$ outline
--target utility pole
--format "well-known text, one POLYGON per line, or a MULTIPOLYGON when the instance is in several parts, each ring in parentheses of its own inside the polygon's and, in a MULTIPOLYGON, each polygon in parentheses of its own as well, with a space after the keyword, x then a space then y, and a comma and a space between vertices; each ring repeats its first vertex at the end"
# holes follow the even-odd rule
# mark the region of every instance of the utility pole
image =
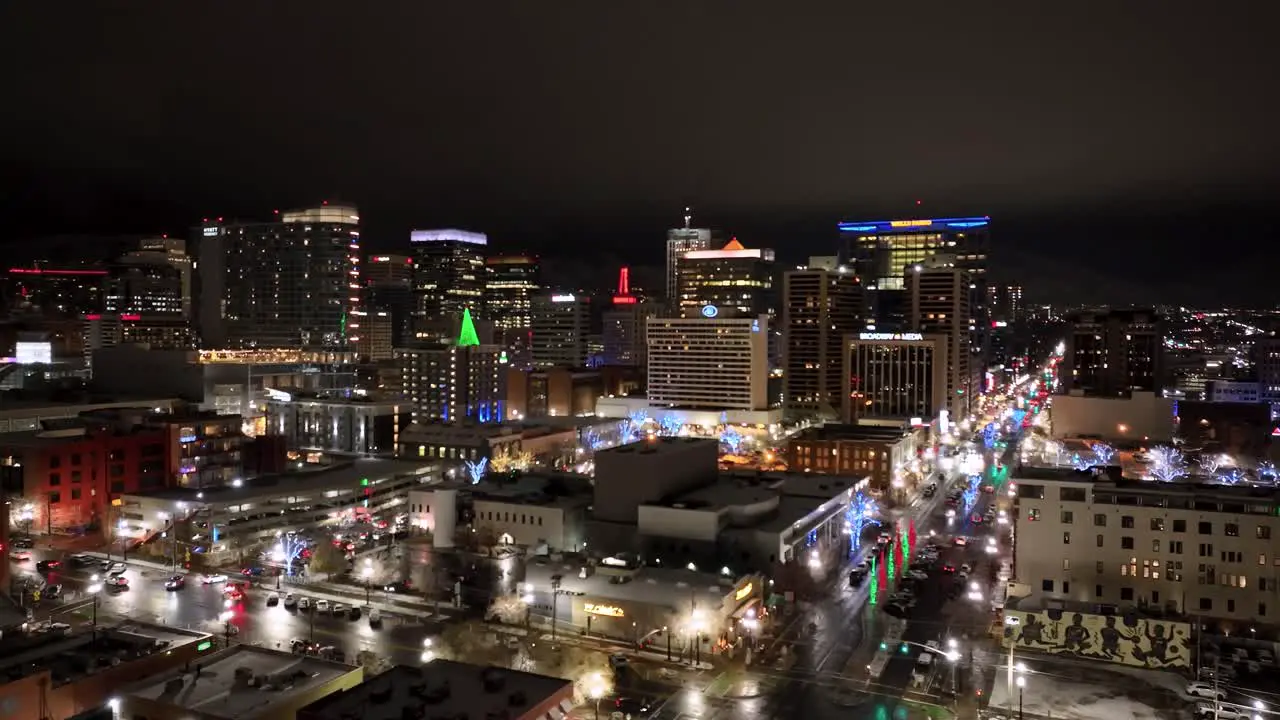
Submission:
POLYGON ((561 575, 553 575, 551 581, 553 610, 551 619, 552 641, 554 642, 556 638, 557 614, 558 598, 561 582, 561 575))

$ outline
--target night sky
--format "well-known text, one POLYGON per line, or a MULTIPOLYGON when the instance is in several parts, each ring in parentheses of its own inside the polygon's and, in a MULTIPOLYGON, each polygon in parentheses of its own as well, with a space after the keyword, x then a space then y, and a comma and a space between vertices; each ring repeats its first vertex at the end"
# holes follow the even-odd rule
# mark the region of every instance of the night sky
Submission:
POLYGON ((836 221, 910 215, 991 214, 997 276, 1024 283, 1032 299, 1062 300, 1274 303, 1267 277, 1277 232, 1268 214, 1280 185, 1280 66, 1273 37, 1280 13, 1275 2, 914 3, 629 1, 121 2, 74 2, 9 2, 0 7, 0 60, 6 68, 0 147, 0 240, 15 244, 51 234, 184 233, 204 215, 251 218, 326 198, 359 204, 370 248, 389 251, 405 244, 409 228, 457 226, 487 232, 498 246, 542 251, 570 281, 583 281, 602 265, 661 263, 662 234, 691 203, 697 221, 793 260, 833 251, 836 221))

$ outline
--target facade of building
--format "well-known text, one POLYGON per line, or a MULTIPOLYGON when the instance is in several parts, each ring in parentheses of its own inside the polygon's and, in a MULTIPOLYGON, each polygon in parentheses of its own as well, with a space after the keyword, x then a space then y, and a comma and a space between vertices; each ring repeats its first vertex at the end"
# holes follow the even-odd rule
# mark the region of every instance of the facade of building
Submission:
POLYGON ((123 256, 110 268, 104 282, 102 312, 113 314, 134 314, 149 318, 186 318, 185 310, 189 305, 189 297, 184 297, 184 278, 181 268, 171 264, 169 254, 160 252, 134 251, 123 256))
POLYGON ((1271 406, 1272 420, 1280 418, 1280 338, 1273 335, 1258 338, 1255 342, 1252 355, 1259 386, 1259 400, 1271 406))
POLYGON ((396 335, 394 313, 384 310, 357 311, 355 316, 359 323, 360 336, 356 346, 356 351, 362 359, 371 362, 393 359, 396 335))
POLYGON ((1214 379, 1206 382, 1206 399, 1211 402, 1224 403, 1258 403, 1262 401, 1262 396, 1260 383, 1253 381, 1214 379))
POLYGON ((822 268, 805 268, 784 273, 782 313, 784 408, 791 417, 838 416, 842 404, 844 343, 846 335, 857 333, 862 325, 862 292, 858 279, 851 272, 822 268))
POLYGON ((1280 558, 1273 538, 1280 536, 1280 499, 1269 489, 1109 480, 1086 473, 1022 468, 1017 478, 1016 579, 1030 587, 1032 597, 1083 601, 1116 608, 1148 607, 1237 622, 1273 624, 1280 610, 1280 558))
POLYGON ((473 484, 469 479, 409 492, 409 522, 412 527, 433 532, 446 528, 457 528, 464 532, 475 530, 497 545, 521 547, 535 553, 558 552, 577 552, 586 546, 586 522, 591 499, 590 482, 580 476, 523 474, 514 481, 498 483, 483 481, 473 484))
POLYGON ((519 427, 510 425, 461 423, 455 424, 423 424, 413 423, 403 429, 399 435, 397 457, 409 459, 449 463, 478 462, 482 460, 491 460, 498 455, 514 455, 520 453, 522 436, 519 427))
POLYGON ((770 317, 764 315, 756 317, 651 318, 647 320, 648 361, 647 391, 650 404, 676 407, 751 410, 764 410, 771 407, 768 345, 770 317))
POLYGON ((171 466, 169 438, 161 428, 144 426, 118 427, 93 423, 62 429, 0 434, 0 465, 6 491, 19 505, 17 522, 24 531, 36 533, 63 533, 103 527, 109 522, 108 512, 112 502, 126 493, 161 489, 169 485, 171 466))
POLYGON ((86 365, 92 369, 94 354, 98 351, 123 345, 138 345, 157 350, 193 350, 196 345, 196 337, 188 321, 180 317, 144 316, 133 314, 113 314, 91 313, 84 316, 82 328, 82 345, 86 365))
POLYGON ((287 347, 342 349, 358 340, 358 331, 349 325, 360 303, 361 287, 359 214, 353 205, 326 205, 281 213, 277 222, 249 224, 205 223, 199 228, 200 330, 204 347, 270 348, 287 347))
POLYGON ((402 408, 408 411, 408 404, 398 400, 350 399, 311 393, 292 393, 276 391, 269 398, 267 412, 267 427, 271 434, 284 437, 288 448, 296 450, 318 450, 347 455, 392 455, 396 451, 402 408))
POLYGON ((502 346, 475 343, 398 349, 394 352, 400 365, 404 398, 408 401, 413 422, 420 423, 469 421, 483 423, 498 423, 505 418, 506 387, 508 359, 502 346))
POLYGON ((412 257, 405 255, 372 255, 367 257, 363 277, 368 286, 372 287, 384 285, 399 285, 412 283, 414 275, 414 261, 412 257))
POLYGON ((109 271, 93 267, 70 267, 54 268, 39 266, 35 267, 16 267, 8 269, 5 276, 10 305, 15 309, 52 318, 78 318, 91 313, 99 313, 102 309, 103 284, 109 271))
POLYGON ((508 370, 506 407, 507 420, 533 419, 545 417, 574 417, 594 414, 596 401, 605 394, 605 379, 599 371, 564 367, 558 367, 539 370, 525 370, 511 366, 508 370))
POLYGON ((710 229, 688 227, 691 217, 687 208, 685 227, 667 230, 665 262, 665 294, 664 299, 669 310, 675 312, 679 310, 680 304, 679 264, 685 253, 692 251, 702 251, 711 249, 712 233, 710 229))
POLYGON ((701 250, 684 252, 678 263, 679 315, 685 318, 715 317, 719 315, 743 317, 774 316, 778 308, 778 270, 773 249, 747 249, 734 238, 720 250, 701 250))
POLYGON ((535 368, 563 367, 584 368, 588 365, 591 318, 591 308, 590 297, 580 294, 559 293, 553 294, 542 293, 533 296, 531 310, 532 344, 532 363, 535 368))
POLYGON ((487 258, 485 264, 484 316, 493 322, 497 330, 505 334, 511 331, 528 331, 532 326, 532 298, 540 289, 540 267, 537 258, 531 255, 507 255, 487 258))
POLYGON ((1053 436, 1061 438, 1092 437, 1110 441, 1133 441, 1168 442, 1175 434, 1175 407, 1178 401, 1148 392, 1137 392, 1125 397, 1092 397, 1076 393, 1054 396, 1050 408, 1053 436))
POLYGON ((946 337, 946 394, 953 416, 960 417, 968 414, 970 399, 981 386, 973 371, 982 369, 982 364, 971 360, 971 340, 974 335, 974 320, 970 306, 972 277, 957 266, 956 255, 938 255, 908 270, 906 280, 906 294, 909 305, 909 329, 915 332, 946 337))
POLYGON ((1164 321, 1158 314, 1151 310, 1112 310, 1076 312, 1067 316, 1068 332, 1065 352, 1061 366, 1061 388, 1063 392, 1079 391, 1085 394, 1109 397, 1124 396, 1136 391, 1158 393, 1162 390, 1164 321))
POLYGON ((906 466, 918 456, 919 444, 916 432, 894 428, 859 425, 828 425, 807 429, 788 440, 787 461, 789 470, 870 478, 870 488, 878 492, 887 492, 893 489, 905 489, 906 466))
POLYGON ((1023 288, 1019 285, 987 285, 987 303, 992 321, 1001 321, 1007 323, 1018 323, 1026 319, 1026 310, 1023 299, 1023 288))
POLYGON ((453 229, 413 230, 410 239, 414 261, 414 289, 417 296, 417 311, 422 317, 457 316, 467 309, 477 314, 481 312, 487 277, 484 256, 487 240, 485 234, 453 229))
POLYGON ((615 296, 615 304, 603 313, 602 322, 603 364, 644 368, 647 364, 647 320, 659 316, 659 308, 655 305, 648 303, 617 304, 615 296))
POLYGON ((951 409, 946 391, 947 381, 946 373, 947 337, 914 333, 889 333, 865 332, 846 340, 842 415, 844 423, 866 423, 887 422, 895 424, 910 423, 916 418, 927 422, 944 409, 951 409))

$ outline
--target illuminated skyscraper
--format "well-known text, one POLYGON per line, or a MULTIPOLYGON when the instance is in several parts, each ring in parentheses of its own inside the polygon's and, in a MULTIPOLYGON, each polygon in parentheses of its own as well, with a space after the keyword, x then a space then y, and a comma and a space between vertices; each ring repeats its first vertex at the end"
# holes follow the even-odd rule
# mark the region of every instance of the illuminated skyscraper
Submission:
POLYGON ((954 418, 967 415, 971 398, 981 386, 973 370, 983 367, 971 360, 971 340, 973 333, 970 303, 971 298, 969 273, 958 267, 954 255, 936 255, 907 270, 905 277, 907 304, 908 329, 920 333, 945 338, 946 395, 948 408, 954 418))
POLYGON ((480 344, 477 332, 468 313, 464 312, 458 336, 451 344, 398 349, 394 351, 400 369, 403 392, 411 401, 413 422, 419 423, 471 421, 485 423, 503 421, 506 392, 508 355, 501 346, 480 344))
POLYGON ((762 315, 775 316, 778 304, 777 269, 774 250, 746 248, 735 238, 718 250, 688 251, 679 261, 679 292, 678 313, 682 318, 705 317, 714 307, 716 315, 753 317, 762 315))
POLYGON ((603 363, 606 365, 644 367, 647 361, 647 342, 646 319, 659 315, 657 305, 645 302, 630 292, 629 268, 623 266, 620 270, 617 293, 611 298, 611 306, 603 312, 602 323, 603 363))
POLYGON ((418 303, 417 311, 422 317, 430 319, 442 316, 456 316, 466 308, 481 309, 487 278, 484 257, 488 237, 484 234, 453 229, 434 230, 413 230, 410 238, 414 263, 414 287, 418 303))
POLYGON ((589 354, 588 335, 590 331, 591 315, 590 297, 580 294, 536 294, 532 300, 531 316, 532 332, 532 365, 538 368, 564 367, 579 368, 586 367, 589 354))
POLYGON ((539 290, 540 284, 538 259, 531 255, 507 255, 486 258, 485 265, 484 315, 504 337, 510 331, 528 331, 531 327, 531 308, 533 295, 539 290))
POLYGON ((199 243, 200 331, 206 347, 272 347, 345 348, 358 340, 361 283, 359 215, 354 205, 326 205, 282 213, 275 223, 222 223, 221 219, 203 224, 195 231, 199 243))
POLYGON ((809 267, 785 272, 783 280, 782 318, 784 409, 794 417, 824 417, 836 419, 842 405, 842 361, 845 337, 862 330, 862 290, 857 277, 848 269, 809 267))
POLYGON ((708 229, 691 227, 692 217, 690 208, 685 208, 684 227, 668 229, 666 245, 665 286, 665 301, 669 310, 678 312, 679 304, 679 263, 682 256, 689 251, 709 250, 712 242, 712 232, 708 229))

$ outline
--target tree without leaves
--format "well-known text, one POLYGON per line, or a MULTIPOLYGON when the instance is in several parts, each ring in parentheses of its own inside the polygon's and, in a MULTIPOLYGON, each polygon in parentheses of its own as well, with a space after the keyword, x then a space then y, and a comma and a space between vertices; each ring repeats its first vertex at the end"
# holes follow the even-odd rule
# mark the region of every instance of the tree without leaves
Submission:
POLYGON ((1150 467, 1149 474, 1161 482, 1171 482, 1186 474, 1187 466, 1180 451, 1172 447, 1166 446, 1160 446, 1150 450, 1150 467))
POLYGON ((327 576, 345 567, 347 561, 342 551, 329 542, 324 542, 317 545, 309 562, 309 573, 316 575, 323 574, 327 576))

